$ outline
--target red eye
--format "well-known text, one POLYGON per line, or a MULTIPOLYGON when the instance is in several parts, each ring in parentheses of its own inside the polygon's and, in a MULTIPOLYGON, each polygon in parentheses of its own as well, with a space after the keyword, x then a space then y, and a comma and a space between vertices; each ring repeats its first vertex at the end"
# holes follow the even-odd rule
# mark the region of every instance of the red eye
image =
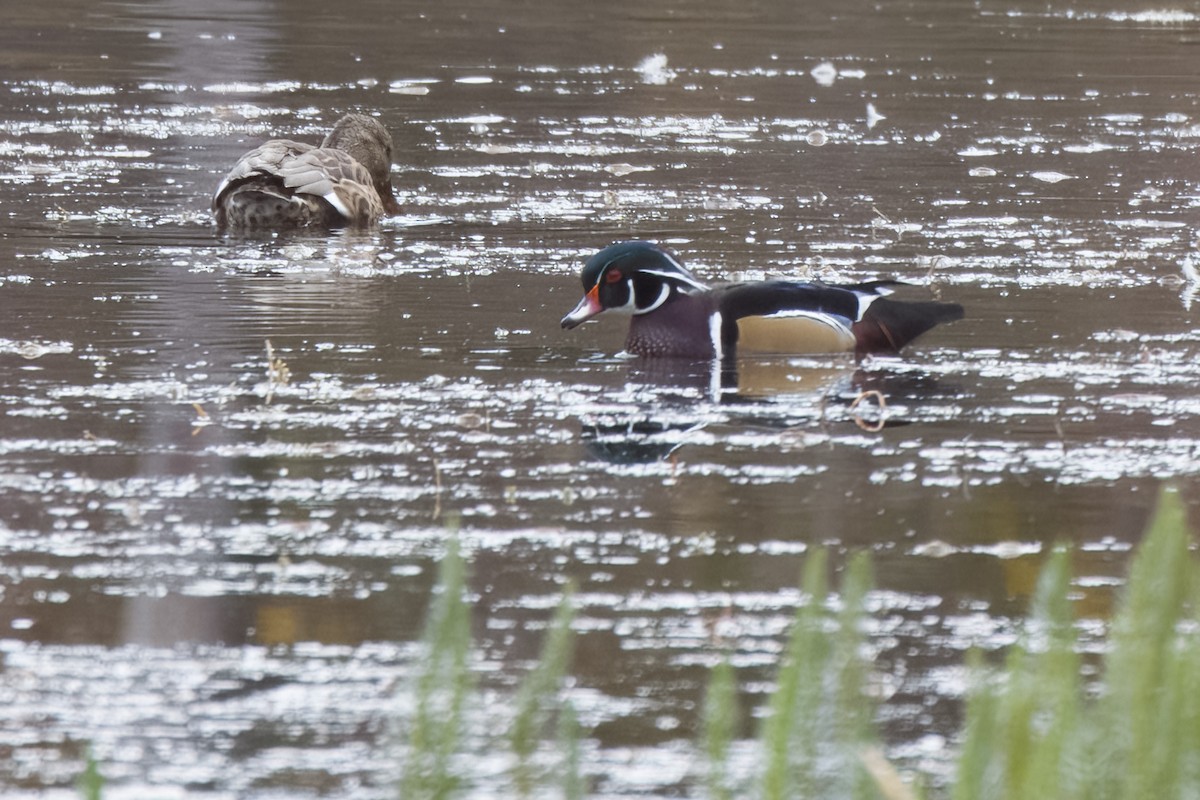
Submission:
POLYGON ((605 278, 606 282, 611 284, 617 282, 621 280, 623 276, 618 270, 612 270, 607 273, 605 278))

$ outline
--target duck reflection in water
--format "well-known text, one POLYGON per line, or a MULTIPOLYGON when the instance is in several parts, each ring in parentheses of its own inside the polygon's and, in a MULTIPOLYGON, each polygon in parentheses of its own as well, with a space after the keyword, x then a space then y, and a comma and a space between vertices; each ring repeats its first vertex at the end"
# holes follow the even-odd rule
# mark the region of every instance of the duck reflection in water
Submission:
MULTIPOLYGON (((887 297, 902 283, 886 280, 844 285, 780 280, 737 283, 711 288, 700 281, 666 250, 647 241, 626 241, 609 246, 590 258, 581 274, 585 297, 561 321, 567 330, 607 311, 631 316, 626 351, 641 358, 630 367, 631 379, 658 386, 705 391, 718 404, 748 403, 782 395, 812 395, 822 410, 832 397, 852 404, 850 419, 861 422, 867 409, 858 407, 868 395, 878 403, 876 429, 906 424, 884 413, 885 398, 899 391, 906 395, 919 384, 928 388, 932 378, 857 369, 853 361, 795 361, 798 354, 853 354, 856 360, 872 355, 895 355, 907 344, 939 324, 962 319, 964 309, 956 303, 893 300, 887 297)), ((584 438, 592 454, 611 460, 645 461, 669 456, 684 442, 680 435, 706 426, 703 421, 667 420, 657 413, 660 402, 642 416, 584 424, 584 438)), ((763 416, 755 413, 752 424, 763 425, 763 416)), ((782 428, 794 424, 776 417, 782 428)))
POLYGON ((597 459, 620 464, 649 463, 674 457, 683 446, 700 442, 705 429, 725 428, 796 433, 799 440, 823 440, 840 431, 883 431, 913 424, 904 415, 907 409, 925 407, 941 398, 958 396, 962 390, 933 374, 907 369, 897 372, 877 363, 867 369, 848 364, 839 366, 782 360, 740 359, 737 367, 722 370, 722 389, 716 397, 707 396, 707 371, 697 364, 674 364, 675 369, 666 368, 667 362, 630 364, 629 382, 653 388, 652 400, 581 418, 581 437, 588 453, 597 459))

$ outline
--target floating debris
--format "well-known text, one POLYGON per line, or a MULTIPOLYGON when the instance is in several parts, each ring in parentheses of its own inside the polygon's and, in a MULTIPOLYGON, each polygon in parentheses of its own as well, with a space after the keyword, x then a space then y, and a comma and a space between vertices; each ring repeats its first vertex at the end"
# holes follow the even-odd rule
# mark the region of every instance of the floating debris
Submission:
POLYGON ((267 372, 267 380, 268 384, 265 402, 268 406, 272 401, 276 388, 288 385, 291 375, 290 370, 282 359, 275 356, 275 351, 270 340, 266 340, 267 372))
POLYGON ((651 85, 664 85, 673 81, 676 77, 676 72, 668 67, 667 55, 659 53, 648 56, 637 65, 636 70, 640 75, 643 83, 651 85))
POLYGON ((1072 179, 1072 176, 1056 171, 1039 171, 1030 173, 1030 177, 1042 182, 1053 184, 1072 179))
POLYGON ((0 354, 7 353, 14 353, 27 360, 35 360, 47 355, 58 354, 67 354, 72 352, 74 348, 70 342, 52 342, 28 340, 19 342, 11 340, 0 339, 0 354))
POLYGON ((605 167, 605 171, 619 177, 638 172, 653 171, 654 168, 650 166, 638 166, 626 163, 619 163, 605 167))
POLYGON ((1183 279, 1181 293, 1181 301, 1185 310, 1190 311, 1193 303, 1200 290, 1200 274, 1197 270, 1192 255, 1182 259, 1181 268, 1183 279))
POLYGON ((879 113, 873 103, 868 102, 866 106, 866 121, 868 129, 872 129, 880 122, 888 118, 884 115, 879 113))
POLYGON ((833 85, 838 76, 838 71, 834 64, 830 62, 821 62, 810 71, 810 74, 819 85, 825 87, 829 87, 833 85))
POLYGON ((993 148, 973 145, 960 150, 957 154, 961 157, 967 158, 986 157, 999 155, 999 150, 993 148))

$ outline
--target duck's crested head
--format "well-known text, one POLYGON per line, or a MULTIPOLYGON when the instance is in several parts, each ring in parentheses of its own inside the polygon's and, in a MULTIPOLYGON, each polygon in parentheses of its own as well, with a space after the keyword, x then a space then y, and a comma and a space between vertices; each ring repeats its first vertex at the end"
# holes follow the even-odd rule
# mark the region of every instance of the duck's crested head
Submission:
POLYGON ((390 172, 393 159, 393 141, 389 131, 376 119, 365 114, 352 113, 341 117, 322 143, 322 147, 337 149, 346 152, 370 172, 373 186, 379 194, 388 213, 397 213, 400 209, 395 197, 390 178, 390 172))
POLYGON ((704 291, 708 288, 696 278, 672 255, 663 248, 651 242, 634 240, 616 243, 601 250, 587 261, 581 275, 585 295, 577 307, 562 319, 563 328, 571 328, 606 310, 635 314, 645 314, 658 308, 675 294, 704 291))
POLYGON ((617 242, 601 250, 589 259, 582 271, 581 278, 585 291, 602 284, 615 284, 638 274, 651 278, 668 281, 677 284, 683 290, 703 290, 707 288, 692 275, 673 254, 653 242, 637 240, 617 242))

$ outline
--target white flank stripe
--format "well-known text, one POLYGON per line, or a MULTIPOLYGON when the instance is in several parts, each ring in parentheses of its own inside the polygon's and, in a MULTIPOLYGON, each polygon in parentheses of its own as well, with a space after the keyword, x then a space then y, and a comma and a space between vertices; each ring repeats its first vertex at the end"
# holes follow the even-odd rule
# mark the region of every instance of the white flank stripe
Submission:
MULTIPOLYGON (((837 332, 849 335, 853 321, 841 316, 823 312, 813 312, 802 310, 791 309, 764 316, 765 319, 788 318, 805 318, 824 325, 837 332)), ((869 303, 862 305, 860 297, 860 306, 859 319, 869 303)), ((867 298, 871 300, 876 298, 867 298)))
POLYGON ((718 311, 714 311, 710 317, 709 322, 709 331, 715 359, 719 362, 723 358, 722 335, 722 314, 718 311))
POLYGON ((718 311, 714 311, 711 315, 709 321, 709 330, 713 348, 714 356, 710 364, 710 384, 709 389, 711 402, 719 402, 721 395, 722 386, 721 381, 723 365, 723 351, 721 338, 722 322, 722 314, 718 311))

